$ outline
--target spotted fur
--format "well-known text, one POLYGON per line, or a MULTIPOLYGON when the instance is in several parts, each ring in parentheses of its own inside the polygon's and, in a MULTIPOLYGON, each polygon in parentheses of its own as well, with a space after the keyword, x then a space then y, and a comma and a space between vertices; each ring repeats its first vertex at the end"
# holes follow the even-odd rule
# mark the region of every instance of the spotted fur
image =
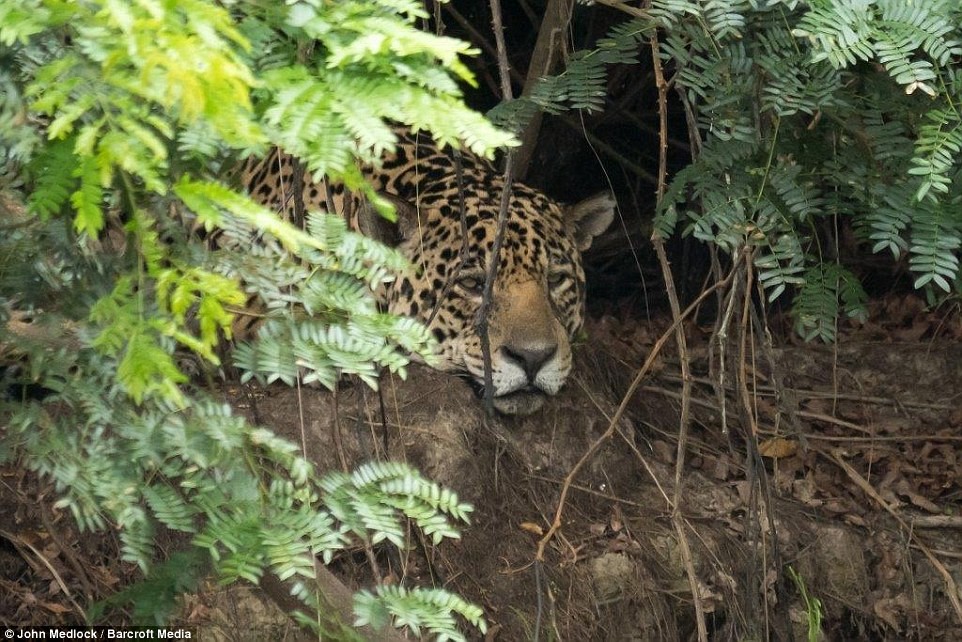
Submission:
MULTIPOLYGON (((353 227, 383 240, 393 240, 413 266, 379 294, 390 312, 417 318, 425 322, 439 343, 439 369, 468 373, 480 387, 484 382, 484 367, 477 323, 488 258, 493 249, 504 179, 485 159, 464 154, 460 185, 453 157, 424 135, 403 134, 396 153, 365 172, 372 186, 399 205, 398 226, 386 232, 382 221, 366 207, 354 205, 353 227), (463 223, 460 212, 462 194, 465 213, 463 223)), ((572 206, 561 205, 531 187, 514 182, 489 320, 489 327, 495 407, 505 414, 527 414, 540 408, 545 397, 559 393, 571 369, 571 341, 584 322, 585 284, 581 253, 612 221, 615 204, 606 192, 572 206)), ((261 203, 293 216, 295 165, 290 157, 277 150, 244 171, 249 193, 261 203)), ((342 187, 316 183, 306 174, 302 193, 306 209, 337 209, 345 203, 342 187)))

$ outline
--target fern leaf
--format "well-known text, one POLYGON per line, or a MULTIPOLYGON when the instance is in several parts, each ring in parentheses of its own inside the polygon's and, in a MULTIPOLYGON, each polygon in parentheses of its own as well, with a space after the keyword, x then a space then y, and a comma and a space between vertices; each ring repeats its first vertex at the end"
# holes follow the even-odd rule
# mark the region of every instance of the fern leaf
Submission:
POLYGON ((954 171, 956 160, 962 152, 962 114, 956 109, 934 109, 926 115, 929 122, 922 126, 915 148, 916 155, 912 160, 912 167, 908 170, 909 174, 921 177, 921 183, 916 194, 918 201, 924 198, 937 199, 936 192, 943 194, 949 193, 951 182, 950 176, 954 171))
POLYGON ((914 284, 916 288, 921 288, 931 282, 946 292, 952 291, 952 284, 959 275, 959 262, 958 251, 962 245, 962 221, 957 213, 946 212, 939 209, 924 210, 916 215, 911 228, 912 242, 909 248, 910 258, 910 269, 919 275, 914 284))
POLYGON ((73 152, 74 140, 66 139, 52 142, 35 158, 30 167, 30 173, 36 177, 36 183, 28 201, 28 208, 33 212, 45 218, 60 212, 78 182, 74 171, 77 160, 73 152))
POLYGON ((92 237, 96 236, 104 226, 103 205, 103 192, 100 182, 100 176, 96 161, 90 156, 81 159, 75 171, 75 175, 80 181, 80 188, 71 195, 71 202, 75 210, 74 227, 78 232, 87 234, 92 237))
POLYGON ((792 307, 792 315, 795 320, 795 331, 807 341, 818 339, 826 343, 833 343, 836 338, 836 323, 840 315, 864 320, 866 314, 865 303, 867 297, 854 275, 838 264, 828 263, 814 266, 805 272, 803 283, 796 293, 792 307))

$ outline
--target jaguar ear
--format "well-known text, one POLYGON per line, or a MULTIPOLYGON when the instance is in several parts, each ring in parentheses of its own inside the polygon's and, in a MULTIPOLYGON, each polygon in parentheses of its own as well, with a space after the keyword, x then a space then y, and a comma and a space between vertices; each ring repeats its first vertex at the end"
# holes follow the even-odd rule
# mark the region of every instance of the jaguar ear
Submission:
POLYGON ((578 249, 584 251, 591 246, 593 239, 606 230, 613 220, 617 205, 613 196, 609 191, 604 191, 575 204, 566 206, 565 211, 566 220, 573 228, 578 249))
POLYGON ((376 204, 367 201, 360 206, 358 213, 358 227, 360 232, 367 237, 377 240, 391 247, 396 247, 404 240, 411 237, 417 229, 417 210, 412 204, 392 194, 384 192, 378 192, 377 196, 381 199, 382 203, 376 204), (381 214, 382 206, 393 205, 396 221, 390 221, 381 214))

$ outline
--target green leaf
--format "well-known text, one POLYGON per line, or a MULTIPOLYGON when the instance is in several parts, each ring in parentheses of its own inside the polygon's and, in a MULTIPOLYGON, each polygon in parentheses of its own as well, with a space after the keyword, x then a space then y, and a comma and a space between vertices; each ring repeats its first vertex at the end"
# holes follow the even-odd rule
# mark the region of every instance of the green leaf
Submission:
POLYGON ((100 177, 96 161, 90 156, 82 157, 74 173, 76 177, 80 179, 80 187, 71 195, 71 202, 76 213, 74 219, 74 226, 77 231, 95 238, 104 225, 103 206, 103 190, 100 183, 100 177))

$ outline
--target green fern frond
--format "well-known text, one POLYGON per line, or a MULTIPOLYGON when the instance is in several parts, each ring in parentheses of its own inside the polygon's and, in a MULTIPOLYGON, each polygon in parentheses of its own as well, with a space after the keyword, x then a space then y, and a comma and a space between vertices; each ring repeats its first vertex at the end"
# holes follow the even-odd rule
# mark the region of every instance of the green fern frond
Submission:
POLYGON ((414 635, 420 636, 423 627, 438 639, 465 642, 466 638, 456 627, 455 614, 464 617, 483 634, 486 630, 486 625, 480 608, 443 589, 406 588, 395 585, 381 585, 374 593, 363 591, 355 596, 354 609, 357 626, 371 625, 379 628, 393 619, 395 627, 408 627, 414 635))
POLYGON ((741 0, 717 0, 706 3, 704 14, 707 20, 708 28, 719 41, 730 38, 740 38, 747 22, 744 12, 751 8, 751 3, 741 0))
POLYGON ((35 186, 28 201, 28 208, 42 217, 47 217, 59 213, 78 183, 74 170, 78 161, 73 152, 75 141, 69 138, 49 143, 32 161, 28 169, 31 175, 35 177, 35 186))
POLYGON ((91 156, 80 159, 74 174, 80 181, 80 187, 71 195, 71 202, 76 213, 74 220, 75 229, 94 238, 104 226, 103 205, 103 190, 100 183, 100 173, 95 160, 91 156))
POLYGON ((195 521, 197 514, 196 509, 191 507, 174 489, 166 485, 159 484, 149 486, 143 489, 144 498, 158 520, 169 528, 189 533, 197 532, 195 521))
POLYGON ((805 283, 802 274, 805 268, 805 254, 798 236, 786 232, 777 236, 774 243, 769 244, 756 257, 754 262, 759 271, 758 277, 764 288, 768 293, 768 301, 773 301, 777 298, 791 285, 799 285, 805 283))
POLYGON ((605 104, 607 75, 606 67, 616 64, 636 64, 640 43, 652 33, 654 26, 650 20, 634 19, 619 24, 612 28, 604 38, 598 40, 595 48, 576 52, 568 59, 566 69, 559 74, 541 78, 532 88, 529 94, 514 100, 501 103, 487 114, 494 122, 512 131, 520 131, 532 116, 540 110, 547 113, 558 114, 569 109, 602 110, 605 104))
POLYGON ((791 32, 783 26, 775 25, 759 34, 758 42, 762 47, 756 58, 758 66, 765 74, 761 102, 763 109, 770 109, 780 116, 789 116, 799 113, 814 114, 819 110, 837 106, 838 92, 842 83, 841 74, 831 66, 812 62, 806 52, 796 48, 791 32))
POLYGON ((956 201, 954 211, 944 211, 940 209, 922 210, 914 216, 911 227, 911 238, 909 266, 912 271, 919 275, 914 284, 917 289, 923 287, 931 282, 947 293, 952 290, 952 284, 959 276, 959 250, 962 245, 962 217, 959 213, 959 206, 962 202, 956 201))
POLYGON ((864 5, 854 0, 814 5, 802 18, 794 31, 795 35, 809 39, 814 47, 813 61, 827 60, 834 68, 839 69, 872 59, 874 52, 871 40, 872 33, 871 13, 865 11, 864 5))
POLYGON ((118 511, 117 522, 120 527, 121 553, 121 558, 125 561, 137 564, 143 572, 147 572, 151 564, 154 546, 153 528, 147 517, 146 512, 139 506, 128 504, 118 511))
POLYGON ((335 517, 355 533, 376 532, 373 541, 388 540, 397 545, 401 540, 403 531, 399 516, 403 514, 437 542, 445 538, 455 538, 460 535, 447 516, 464 522, 473 508, 459 501, 456 494, 426 480, 415 470, 405 464, 397 462, 378 462, 364 465, 349 476, 342 473, 329 474, 320 483, 325 492, 324 501, 335 517))
POLYGON ((919 48, 938 65, 945 65, 951 57, 962 54, 962 44, 952 32, 958 27, 954 22, 951 11, 958 9, 951 1, 943 0, 917 5, 896 0, 884 0, 879 3, 881 23, 898 35, 901 47, 906 50, 913 51, 919 48))
POLYGON ((926 123, 921 127, 915 147, 915 156, 911 161, 913 166, 907 171, 911 175, 921 177, 921 183, 916 194, 918 200, 925 198, 936 199, 950 191, 952 176, 955 172, 958 158, 962 155, 962 114, 957 106, 948 108, 931 110, 926 115, 926 123))
POLYGON ((837 332, 836 326, 839 315, 864 320, 866 313, 865 304, 867 296, 855 276, 845 268, 835 263, 824 263, 812 267, 804 273, 802 285, 798 289, 794 298, 792 308, 792 315, 795 320, 795 331, 807 341, 818 339, 826 343, 834 343, 837 332))
POLYGON ((804 223, 822 215, 824 202, 821 192, 816 185, 818 178, 813 176, 802 178, 803 166, 799 164, 780 160, 770 173, 768 179, 780 200, 779 209, 783 211, 786 219, 800 223, 804 223))

